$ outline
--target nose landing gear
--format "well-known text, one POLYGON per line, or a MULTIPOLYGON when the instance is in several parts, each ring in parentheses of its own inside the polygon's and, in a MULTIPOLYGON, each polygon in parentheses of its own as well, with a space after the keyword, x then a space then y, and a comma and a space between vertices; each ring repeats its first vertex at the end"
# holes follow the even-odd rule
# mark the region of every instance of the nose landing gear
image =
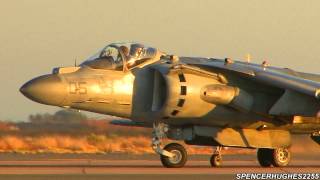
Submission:
POLYGON ((170 143, 164 147, 164 150, 169 152, 173 154, 172 158, 164 155, 160 155, 160 159, 163 165, 164 166, 168 168, 179 168, 184 166, 187 160, 187 152, 183 146, 177 143, 170 143))
POLYGON ((155 123, 153 127, 153 131, 152 136, 153 134, 152 143, 152 147, 155 152, 159 154, 160 154, 160 159, 164 167, 171 168, 180 168, 184 166, 187 161, 187 152, 185 148, 181 145, 177 143, 172 143, 168 144, 163 148, 161 148, 162 140, 162 139, 166 137, 166 133, 167 133, 169 129, 168 128, 165 124, 161 123, 155 123))

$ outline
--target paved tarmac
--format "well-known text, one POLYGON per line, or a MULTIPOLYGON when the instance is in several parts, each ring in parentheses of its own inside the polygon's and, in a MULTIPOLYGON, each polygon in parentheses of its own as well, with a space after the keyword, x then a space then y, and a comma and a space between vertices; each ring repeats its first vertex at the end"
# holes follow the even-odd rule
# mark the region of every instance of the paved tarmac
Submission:
POLYGON ((168 179, 166 180, 181 178, 185 180, 192 179, 235 179, 237 173, 320 173, 320 161, 316 158, 305 158, 302 156, 292 160, 290 166, 282 168, 263 168, 259 166, 257 160, 252 156, 243 157, 239 156, 236 160, 233 156, 225 158, 223 166, 219 168, 213 168, 209 166, 209 162, 203 158, 192 158, 184 168, 170 169, 162 167, 160 161, 154 158, 130 159, 129 160, 120 158, 112 159, 113 158, 102 159, 83 157, 77 157, 68 158, 64 157, 56 158, 37 158, 33 157, 28 159, 26 154, 23 158, 8 158, 0 161, 0 179, 30 179, 34 180, 41 179, 75 179, 79 180, 86 179, 128 179, 132 180, 139 179, 150 179, 154 180, 161 179, 168 179))

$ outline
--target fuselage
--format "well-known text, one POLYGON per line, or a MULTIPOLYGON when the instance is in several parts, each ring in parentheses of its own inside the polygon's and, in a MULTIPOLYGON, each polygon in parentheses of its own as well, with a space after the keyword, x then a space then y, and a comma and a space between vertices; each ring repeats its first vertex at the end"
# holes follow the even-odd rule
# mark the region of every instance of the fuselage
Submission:
MULTIPOLYGON (((155 121, 160 120, 175 125, 198 125, 227 127, 258 128, 261 124, 265 124, 271 127, 282 127, 289 128, 288 124, 284 123, 276 118, 267 114, 267 112, 276 100, 283 92, 274 88, 261 84, 261 87, 252 87, 256 90, 260 88, 262 93, 255 96, 261 99, 259 109, 255 109, 256 105, 253 103, 253 111, 242 111, 226 106, 222 106, 207 102, 201 99, 201 90, 204 86, 212 84, 222 84, 218 80, 208 76, 199 76, 186 72, 176 72, 169 70, 171 65, 160 61, 142 68, 138 68, 128 71, 118 71, 102 69, 95 69, 88 66, 76 67, 70 69, 66 68, 49 75, 39 77, 25 84, 21 89, 24 94, 31 99, 40 103, 62 107, 82 110, 116 116, 130 119, 148 124, 152 124, 155 121), (272 96, 264 97, 261 94, 271 92, 272 96)), ((301 77, 312 80, 316 80, 320 79, 318 75, 301 73, 288 69, 284 69, 272 67, 267 67, 275 71, 301 77)), ((212 63, 212 60, 204 58, 179 58, 182 63, 199 65, 199 62, 204 63, 212 63)), ((242 69, 261 68, 260 65, 236 62, 242 69)), ((245 81, 242 84, 245 89, 247 85, 245 81)), ((312 126, 312 131, 320 127, 312 126)), ((250 91, 250 88, 245 90, 250 91)))

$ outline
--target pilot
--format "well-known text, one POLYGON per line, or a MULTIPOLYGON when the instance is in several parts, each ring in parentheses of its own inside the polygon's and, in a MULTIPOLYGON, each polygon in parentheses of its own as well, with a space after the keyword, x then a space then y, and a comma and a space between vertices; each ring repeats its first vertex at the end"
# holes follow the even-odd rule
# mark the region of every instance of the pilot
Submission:
POLYGON ((129 69, 134 66, 137 60, 141 59, 142 54, 143 52, 144 46, 141 44, 132 44, 130 48, 129 58, 127 62, 127 68, 129 69))
POLYGON ((124 46, 120 46, 118 50, 119 51, 117 59, 115 62, 117 65, 116 70, 122 70, 123 68, 124 67, 125 70, 128 70, 126 66, 124 66, 123 66, 123 62, 127 60, 129 55, 129 51, 128 47, 124 46), (121 51, 124 57, 124 59, 122 58, 121 51))
POLYGON ((128 58, 129 54, 129 50, 128 47, 124 46, 120 46, 119 48, 119 52, 120 51, 124 54, 125 58, 128 58))

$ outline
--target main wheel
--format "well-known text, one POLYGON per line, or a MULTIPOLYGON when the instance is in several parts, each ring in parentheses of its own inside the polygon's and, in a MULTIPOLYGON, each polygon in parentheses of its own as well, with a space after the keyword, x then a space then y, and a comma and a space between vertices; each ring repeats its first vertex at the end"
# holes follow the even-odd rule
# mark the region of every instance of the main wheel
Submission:
POLYGON ((169 157, 162 155, 160 155, 160 159, 163 165, 164 166, 168 168, 180 168, 184 166, 187 160, 187 152, 185 148, 181 145, 177 143, 172 143, 165 146, 164 149, 165 150, 169 152, 174 154, 174 156, 173 157, 169 157))
POLYGON ((265 148, 260 148, 262 149, 258 149, 257 155, 258 159, 260 165, 264 167, 269 167, 272 165, 275 167, 283 167, 288 165, 291 158, 291 154, 289 150, 286 148, 269 149, 265 148))
POLYGON ((278 167, 283 167, 288 165, 290 161, 291 157, 291 153, 290 153, 289 149, 285 148, 278 148, 273 150, 273 160, 272 162, 273 166, 278 167))
POLYGON ((222 164, 222 156, 219 154, 213 154, 210 159, 210 163, 212 167, 220 167, 222 164))
POLYGON ((258 149, 257 153, 257 157, 259 164, 263 167, 270 167, 272 164, 272 149, 261 148, 259 149, 258 149))

